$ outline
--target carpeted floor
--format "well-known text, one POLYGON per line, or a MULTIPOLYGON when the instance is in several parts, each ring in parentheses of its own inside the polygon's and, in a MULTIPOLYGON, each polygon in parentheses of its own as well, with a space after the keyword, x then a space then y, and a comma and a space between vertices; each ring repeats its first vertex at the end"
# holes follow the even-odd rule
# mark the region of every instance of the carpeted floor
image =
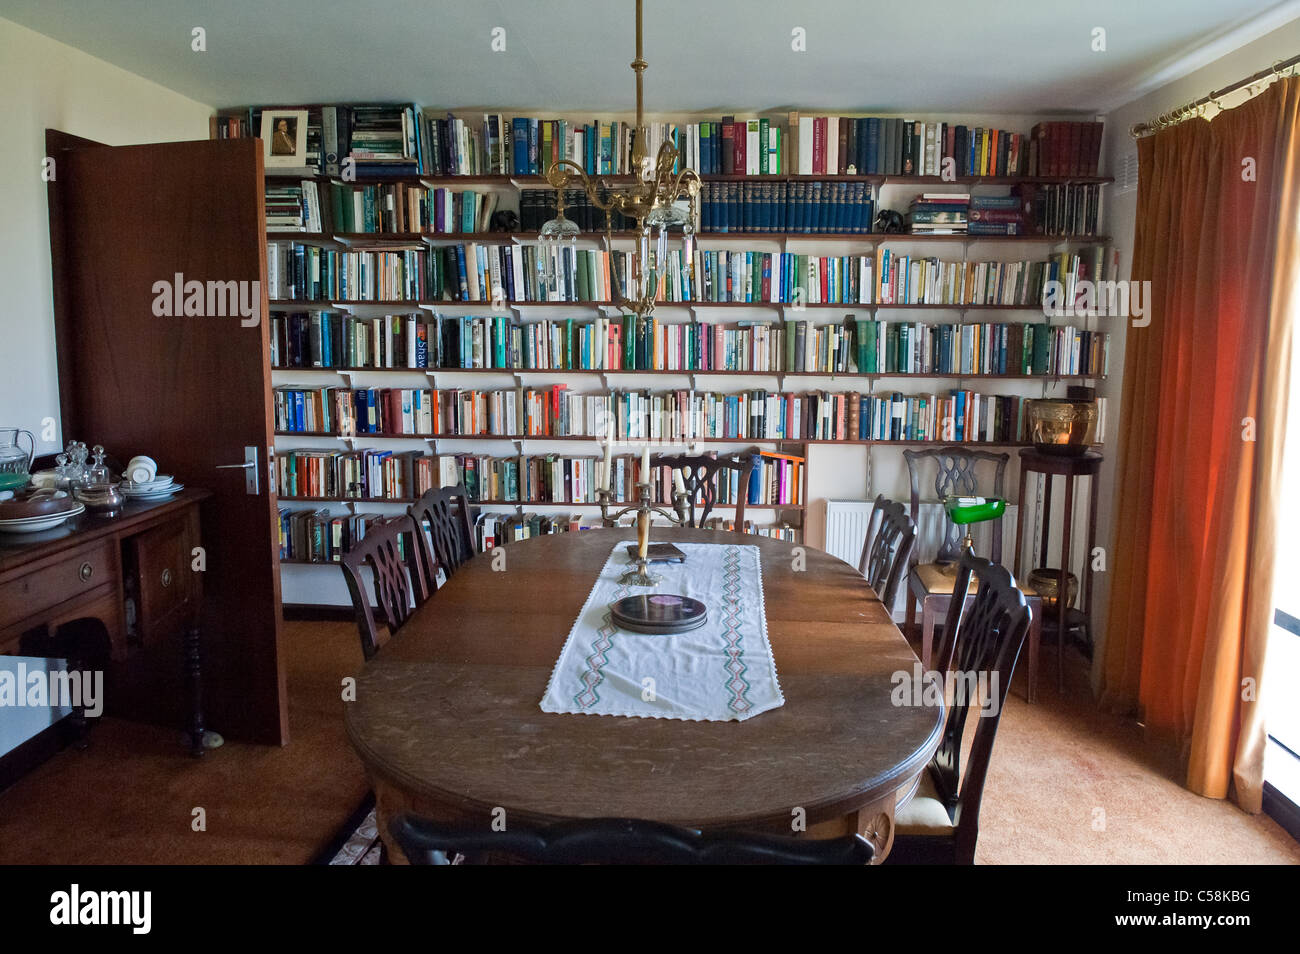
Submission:
MULTIPOLYGON (((95 728, 89 751, 65 751, 0 794, 0 863, 307 863, 337 849, 336 839, 368 792, 361 766, 346 743, 341 721, 340 679, 361 667, 361 653, 352 625, 295 622, 286 627, 291 744, 281 749, 228 743, 197 763, 182 755, 177 732, 107 719, 95 728), (193 808, 206 810, 207 831, 191 830, 193 808)), ((981 863, 1300 863, 1300 846, 1266 816, 1247 816, 1228 803, 1194 796, 1153 760, 1141 742, 1140 728, 1095 711, 1087 694, 1082 660, 1068 673, 1066 696, 1056 694, 1054 665, 1045 661, 1039 704, 1028 706, 1020 695, 1023 670, 1018 677, 1001 724, 984 799, 977 859, 981 863)), ((363 836, 342 863, 375 860, 363 836)))

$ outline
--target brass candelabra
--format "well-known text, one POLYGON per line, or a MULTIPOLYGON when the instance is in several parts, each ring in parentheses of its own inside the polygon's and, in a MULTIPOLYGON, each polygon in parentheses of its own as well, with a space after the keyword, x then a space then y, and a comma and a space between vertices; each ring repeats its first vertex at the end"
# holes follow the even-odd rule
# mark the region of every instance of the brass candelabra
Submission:
POLYGON ((662 581, 662 577, 650 572, 648 554, 650 528, 652 516, 658 515, 679 526, 689 524, 688 495, 684 489, 674 491, 672 510, 652 504, 653 485, 649 482, 636 483, 637 501, 610 514, 610 507, 614 502, 612 489, 605 487, 597 488, 597 496, 604 526, 613 526, 619 518, 629 513, 636 512, 638 543, 638 557, 619 579, 620 585, 653 586, 662 581))

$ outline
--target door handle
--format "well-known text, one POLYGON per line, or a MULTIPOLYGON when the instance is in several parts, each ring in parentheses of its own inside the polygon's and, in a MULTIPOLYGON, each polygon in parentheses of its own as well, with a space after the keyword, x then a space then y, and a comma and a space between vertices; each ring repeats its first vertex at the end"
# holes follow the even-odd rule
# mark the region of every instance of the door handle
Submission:
POLYGON ((257 464, 258 460, 258 450, 256 445, 245 446, 245 459, 243 463, 223 465, 215 465, 215 469, 245 469, 245 489, 248 494, 256 496, 259 492, 259 485, 257 464))

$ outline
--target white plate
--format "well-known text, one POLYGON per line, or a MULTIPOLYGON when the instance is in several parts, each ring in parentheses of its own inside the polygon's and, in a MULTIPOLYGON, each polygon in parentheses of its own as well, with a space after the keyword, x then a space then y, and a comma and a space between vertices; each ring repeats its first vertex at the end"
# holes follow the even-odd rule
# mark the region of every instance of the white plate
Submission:
POLYGON ((5 520, 0 520, 0 532, 19 533, 33 533, 53 528, 70 518, 84 512, 86 507, 80 504, 74 509, 62 513, 34 517, 5 520))
POLYGON ((149 488, 138 488, 125 483, 120 486, 121 492, 128 498, 141 500, 156 499, 168 496, 183 489, 184 484, 174 483, 163 487, 149 488))
POLYGON ((174 481, 174 477, 170 475, 163 475, 157 477, 152 480, 138 483, 129 481, 123 481, 124 487, 140 491, 155 490, 159 490, 170 486, 174 481))

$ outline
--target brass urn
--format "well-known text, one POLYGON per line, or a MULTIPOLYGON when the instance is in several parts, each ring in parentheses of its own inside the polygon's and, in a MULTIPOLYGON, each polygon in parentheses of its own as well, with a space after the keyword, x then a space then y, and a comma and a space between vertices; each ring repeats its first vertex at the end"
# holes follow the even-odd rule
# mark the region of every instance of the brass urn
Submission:
POLYGON ((1082 456, 1096 440, 1098 411, 1095 400, 1049 399, 1030 399, 1026 402, 1029 427, 1029 439, 1041 452, 1065 456, 1082 456))
MULTIPOLYGON (((1058 610, 1060 569, 1040 566, 1029 573, 1028 582, 1041 599, 1043 612, 1045 617, 1056 614, 1058 610)), ((1066 607, 1072 607, 1078 595, 1079 585, 1078 577, 1072 573, 1067 573, 1067 582, 1066 607)))

